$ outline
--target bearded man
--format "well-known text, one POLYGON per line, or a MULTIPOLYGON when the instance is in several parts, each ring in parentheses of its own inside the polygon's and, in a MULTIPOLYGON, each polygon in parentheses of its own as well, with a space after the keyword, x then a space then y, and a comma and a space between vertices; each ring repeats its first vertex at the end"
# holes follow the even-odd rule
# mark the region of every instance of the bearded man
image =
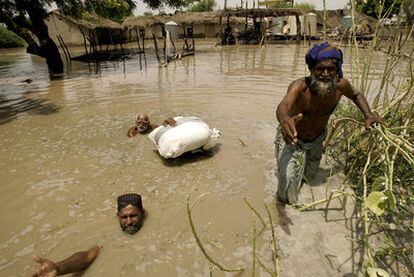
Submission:
POLYGON ((141 195, 134 193, 129 193, 120 196, 117 198, 118 208, 117 216, 119 221, 120 226, 123 231, 128 234, 135 234, 142 226, 146 216, 146 212, 143 207, 141 195))
POLYGON ((371 111, 365 97, 354 88, 347 79, 343 78, 342 66, 343 56, 341 50, 326 42, 319 44, 315 44, 308 52, 304 58, 312 75, 294 81, 290 84, 286 95, 277 107, 276 116, 280 124, 275 141, 276 158, 278 167, 277 171, 278 185, 276 197, 281 204, 297 204, 299 191, 304 180, 311 180, 317 171, 322 157, 323 143, 327 133, 326 128, 329 118, 343 95, 352 100, 365 116, 365 126, 367 130, 371 124, 380 122, 380 118, 371 111))

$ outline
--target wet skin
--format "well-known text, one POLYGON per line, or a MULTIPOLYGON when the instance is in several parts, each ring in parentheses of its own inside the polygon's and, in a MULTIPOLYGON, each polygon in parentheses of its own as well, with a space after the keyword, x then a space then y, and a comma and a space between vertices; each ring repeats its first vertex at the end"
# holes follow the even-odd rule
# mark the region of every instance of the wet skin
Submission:
POLYGON ((122 230, 127 233, 129 234, 133 234, 137 232, 140 228, 142 225, 145 218, 145 210, 141 210, 132 205, 128 205, 128 206, 120 210, 117 214, 118 219, 122 230))
MULTIPOLYGON (((159 126, 160 125, 154 124, 152 124, 149 119, 149 116, 145 113, 141 113, 136 117, 135 124, 135 125, 130 128, 127 133, 128 138, 129 137, 134 137, 137 133, 144 134, 150 132, 159 126)), ((164 120, 163 124, 164 126, 169 125, 173 127, 177 126, 175 120, 171 117, 169 118, 164 120)))
MULTIPOLYGON (((332 113, 343 95, 352 100, 355 104, 363 113, 365 117, 365 125, 367 128, 373 123, 381 121, 376 115, 372 113, 365 98, 344 78, 339 79, 336 84, 337 89, 324 96, 312 89, 311 82, 312 77, 305 77, 297 80, 291 83, 289 87, 286 95, 278 106, 276 113, 277 118, 281 125, 283 136, 285 140, 288 144, 295 144, 298 138, 303 141, 311 141, 318 137, 324 130, 332 113)), ((337 71, 336 60, 329 60, 318 63, 311 72, 313 78, 321 82, 331 82, 336 79, 337 71)))

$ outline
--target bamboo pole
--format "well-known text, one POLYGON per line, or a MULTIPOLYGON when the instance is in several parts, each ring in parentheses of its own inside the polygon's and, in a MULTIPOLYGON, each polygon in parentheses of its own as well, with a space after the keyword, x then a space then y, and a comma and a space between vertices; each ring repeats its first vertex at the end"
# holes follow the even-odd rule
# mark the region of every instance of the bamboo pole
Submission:
POLYGON ((199 198, 203 195, 196 199, 190 207, 190 198, 188 195, 186 203, 187 211, 188 218, 191 229, 197 244, 207 260, 211 263, 216 266, 221 270, 227 272, 240 272, 245 270, 241 268, 227 268, 214 260, 212 258, 207 252, 200 239, 196 231, 194 223, 192 217, 192 209, 196 203, 199 198))
POLYGON ((325 43, 327 41, 327 37, 326 22, 326 0, 323 0, 323 39, 325 43))
POLYGON ((158 63, 160 63, 160 57, 158 51, 158 46, 157 39, 154 33, 152 33, 152 36, 154 44, 155 52, 158 63))

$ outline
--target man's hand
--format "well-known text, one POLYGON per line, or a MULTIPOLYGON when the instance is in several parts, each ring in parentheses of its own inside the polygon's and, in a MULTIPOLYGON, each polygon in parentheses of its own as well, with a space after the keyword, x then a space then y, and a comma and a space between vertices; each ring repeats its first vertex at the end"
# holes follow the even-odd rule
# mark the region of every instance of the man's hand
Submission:
POLYGON ((163 125, 165 126, 170 125, 168 126, 175 127, 177 125, 176 121, 171 117, 169 118, 165 120, 164 119, 163 125))
POLYGON ((138 133, 137 126, 134 126, 132 127, 128 130, 127 135, 129 138, 133 137, 138 133))
POLYGON ((34 256, 33 259, 36 262, 40 264, 38 268, 36 269, 35 273, 33 273, 32 277, 54 277, 58 275, 58 268, 57 264, 50 260, 34 256))
POLYGON ((292 117, 287 117, 281 122, 281 126, 283 137, 286 143, 292 145, 296 143, 297 141, 297 134, 296 127, 295 125, 304 117, 301 113, 297 115, 292 117))
POLYGON ((382 124, 383 122, 383 121, 376 112, 371 112, 370 115, 365 118, 365 128, 368 130, 372 124, 378 123, 382 124))

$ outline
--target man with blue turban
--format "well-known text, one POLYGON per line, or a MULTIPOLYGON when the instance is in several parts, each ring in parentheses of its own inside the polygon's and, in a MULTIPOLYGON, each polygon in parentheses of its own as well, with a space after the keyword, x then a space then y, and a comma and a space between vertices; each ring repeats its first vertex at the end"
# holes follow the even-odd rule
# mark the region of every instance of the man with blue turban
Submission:
POLYGON ((380 122, 380 118, 371 111, 365 97, 355 89, 343 75, 342 69, 343 57, 342 51, 333 45, 326 43, 316 44, 306 54, 305 59, 311 74, 307 77, 296 80, 290 84, 286 95, 277 107, 276 116, 280 124, 275 141, 276 158, 278 167, 277 172, 278 181, 277 200, 284 204, 297 204, 299 191, 302 185, 303 180, 311 180, 317 171, 322 157, 323 147, 323 142, 327 134, 326 127, 329 119, 340 99, 343 95, 352 100, 365 116, 365 127, 369 128, 371 124, 380 122))

